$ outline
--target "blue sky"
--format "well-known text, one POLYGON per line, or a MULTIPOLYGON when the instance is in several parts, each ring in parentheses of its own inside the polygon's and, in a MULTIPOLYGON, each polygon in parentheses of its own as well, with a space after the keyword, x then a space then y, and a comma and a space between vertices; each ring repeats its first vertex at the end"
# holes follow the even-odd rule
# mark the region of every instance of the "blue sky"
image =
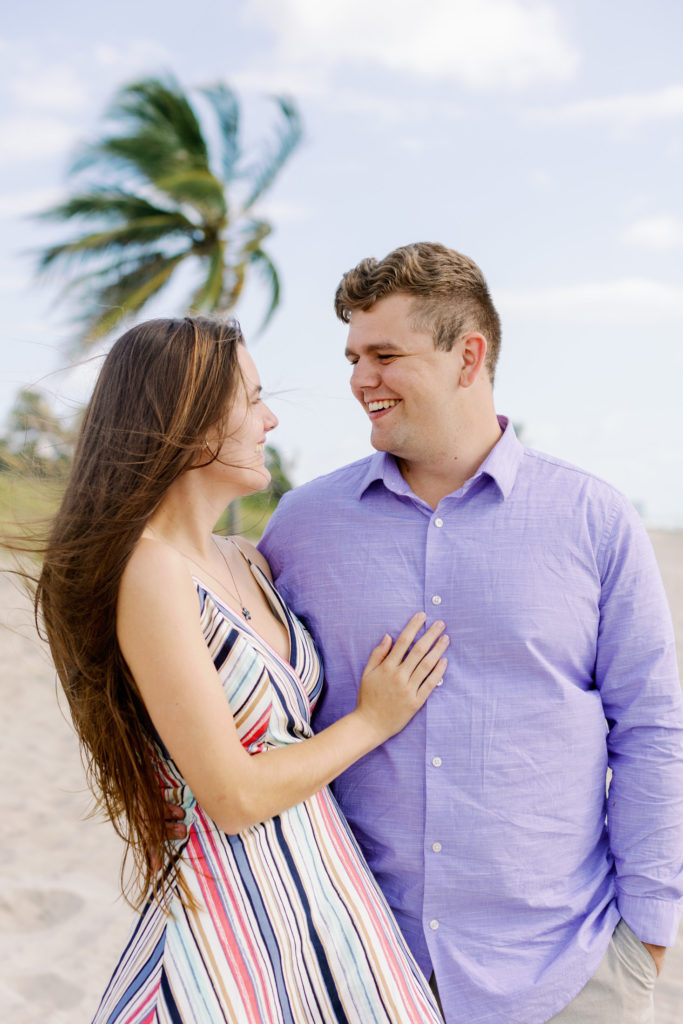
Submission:
MULTIPOLYGON (((349 394, 343 351, 346 330, 333 318, 332 299, 340 274, 362 258, 417 239, 441 241, 472 256, 484 270, 503 320, 503 347, 496 387, 497 408, 522 425, 527 443, 576 463, 612 481, 637 504, 651 525, 683 527, 683 461, 676 413, 681 407, 683 303, 683 5, 677 0, 573 0, 422 0, 418 5, 397 0, 197 0, 193 3, 121 0, 115 7, 69 0, 56 4, 35 0, 6 12, 0 32, 0 288, 4 323, 0 369, 0 414, 5 414, 19 386, 39 385, 66 403, 86 392, 94 367, 59 373, 70 336, 67 305, 54 305, 55 285, 35 283, 29 251, 51 240, 53 230, 25 216, 60 198, 73 145, 95 133, 98 117, 117 87, 140 76, 171 70, 190 88, 223 78, 243 97, 248 137, 256 142, 272 125, 271 93, 289 93, 299 102, 306 138, 261 208, 276 224, 268 247, 282 274, 283 302, 266 333, 255 339, 265 300, 255 283, 237 312, 282 425, 273 438, 289 460, 297 483, 369 452, 368 424, 349 394)), ((150 312, 175 314, 186 291, 179 287, 150 312)))

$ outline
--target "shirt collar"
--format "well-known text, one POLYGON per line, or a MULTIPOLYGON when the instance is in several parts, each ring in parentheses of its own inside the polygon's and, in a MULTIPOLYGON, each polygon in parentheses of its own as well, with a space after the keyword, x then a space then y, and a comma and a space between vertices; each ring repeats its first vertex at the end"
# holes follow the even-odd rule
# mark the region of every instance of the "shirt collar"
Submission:
MULTIPOLYGON (((523 446, 517 438, 512 424, 506 416, 498 416, 498 421, 503 432, 500 438, 472 478, 463 486, 469 488, 474 480, 485 474, 496 484, 503 498, 507 498, 513 488, 523 452, 523 446)), ((370 457, 366 472, 358 483, 357 497, 361 498, 373 482, 381 481, 387 489, 399 495, 415 497, 409 486, 401 475, 394 457, 387 452, 378 452, 370 457)))

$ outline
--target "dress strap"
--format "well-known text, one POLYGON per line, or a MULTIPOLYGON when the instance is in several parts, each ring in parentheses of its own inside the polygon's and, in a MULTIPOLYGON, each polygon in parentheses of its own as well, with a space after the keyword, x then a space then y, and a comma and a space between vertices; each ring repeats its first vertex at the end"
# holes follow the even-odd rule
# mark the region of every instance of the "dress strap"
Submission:
POLYGON ((252 574, 264 595, 273 613, 290 634, 290 644, 291 642, 291 624, 287 608, 280 595, 272 582, 257 563, 252 560, 234 539, 230 536, 229 540, 240 553, 247 563, 252 574))
POLYGON ((253 568, 254 563, 242 548, 232 536, 227 538, 230 542, 239 552, 248 564, 250 568, 253 568))

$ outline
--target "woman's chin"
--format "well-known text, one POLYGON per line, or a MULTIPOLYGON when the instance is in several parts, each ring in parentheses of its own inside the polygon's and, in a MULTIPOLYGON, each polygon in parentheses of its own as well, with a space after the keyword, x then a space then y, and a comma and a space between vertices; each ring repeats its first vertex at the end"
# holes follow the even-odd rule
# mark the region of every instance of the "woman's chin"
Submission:
POLYGON ((259 493, 267 488, 271 480, 271 474, 264 466, 253 470, 249 474, 252 479, 244 481, 244 489, 241 496, 245 497, 251 494, 259 493))

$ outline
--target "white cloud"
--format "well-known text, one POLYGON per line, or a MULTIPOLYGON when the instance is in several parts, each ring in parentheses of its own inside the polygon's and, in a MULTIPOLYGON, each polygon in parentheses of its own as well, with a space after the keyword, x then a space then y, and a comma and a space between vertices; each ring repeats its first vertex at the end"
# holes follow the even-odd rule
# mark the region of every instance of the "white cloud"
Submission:
POLYGON ((10 296, 15 296, 19 293, 27 290, 33 282, 28 274, 23 274, 14 270, 9 269, 1 274, 0 281, 0 294, 10 296))
POLYGON ((313 208, 300 203, 266 198, 258 205, 259 216, 277 224, 301 222, 310 219, 313 214, 313 208))
POLYGON ((501 87, 522 88, 536 81, 569 79, 578 67, 578 52, 564 36, 556 10, 545 0, 422 0, 418 8, 402 0, 284 0, 249 0, 247 15, 276 32, 280 61, 297 66, 303 62, 323 67, 342 62, 363 61, 432 79, 454 79, 475 90, 501 87))
POLYGON ((293 95, 299 100, 319 96, 327 91, 326 80, 326 70, 268 64, 268 67, 254 66, 236 72, 230 76, 230 83, 242 93, 252 92, 263 95, 293 95))
POLYGON ((667 215, 661 215, 641 219, 630 225, 622 234, 622 241, 655 251, 664 251, 683 246, 683 220, 667 215))
POLYGON ((580 101, 553 108, 546 108, 536 112, 536 116, 551 121, 584 123, 589 122, 610 122, 623 127, 630 127, 644 122, 683 117, 683 85, 676 84, 663 89, 644 93, 633 93, 610 97, 580 101))
POLYGON ((554 190, 556 185, 556 179, 550 172, 543 168, 538 167, 532 170, 529 175, 529 179, 531 184, 540 191, 545 192, 549 192, 554 190))
POLYGON ((128 39, 124 46, 104 43, 95 46, 93 52, 95 63, 114 77, 134 74, 155 75, 161 70, 172 67, 177 60, 171 51, 160 42, 150 39, 128 39))
POLYGON ((28 191, 22 191, 0 195, 0 217, 20 217, 38 212, 56 203, 65 196, 59 188, 42 188, 28 191))
POLYGON ((683 321, 683 285, 675 285, 644 278, 625 278, 614 281, 558 286, 531 290, 498 290, 494 297, 504 316, 511 313, 520 313, 526 315, 540 315, 549 319, 606 325, 632 324, 636 321, 647 323, 653 320, 683 321))
POLYGON ((28 62, 23 62, 23 66, 9 82, 9 88, 20 105, 37 108, 44 111, 65 112, 79 112, 87 105, 88 95, 84 83, 79 80, 72 68, 64 66, 49 66, 39 65, 32 60, 28 62))
POLYGON ((0 137, 3 143, 0 158, 0 163, 9 163, 13 161, 63 156, 75 142, 79 134, 77 129, 65 119, 55 116, 31 112, 24 114, 15 114, 0 119, 0 137))

